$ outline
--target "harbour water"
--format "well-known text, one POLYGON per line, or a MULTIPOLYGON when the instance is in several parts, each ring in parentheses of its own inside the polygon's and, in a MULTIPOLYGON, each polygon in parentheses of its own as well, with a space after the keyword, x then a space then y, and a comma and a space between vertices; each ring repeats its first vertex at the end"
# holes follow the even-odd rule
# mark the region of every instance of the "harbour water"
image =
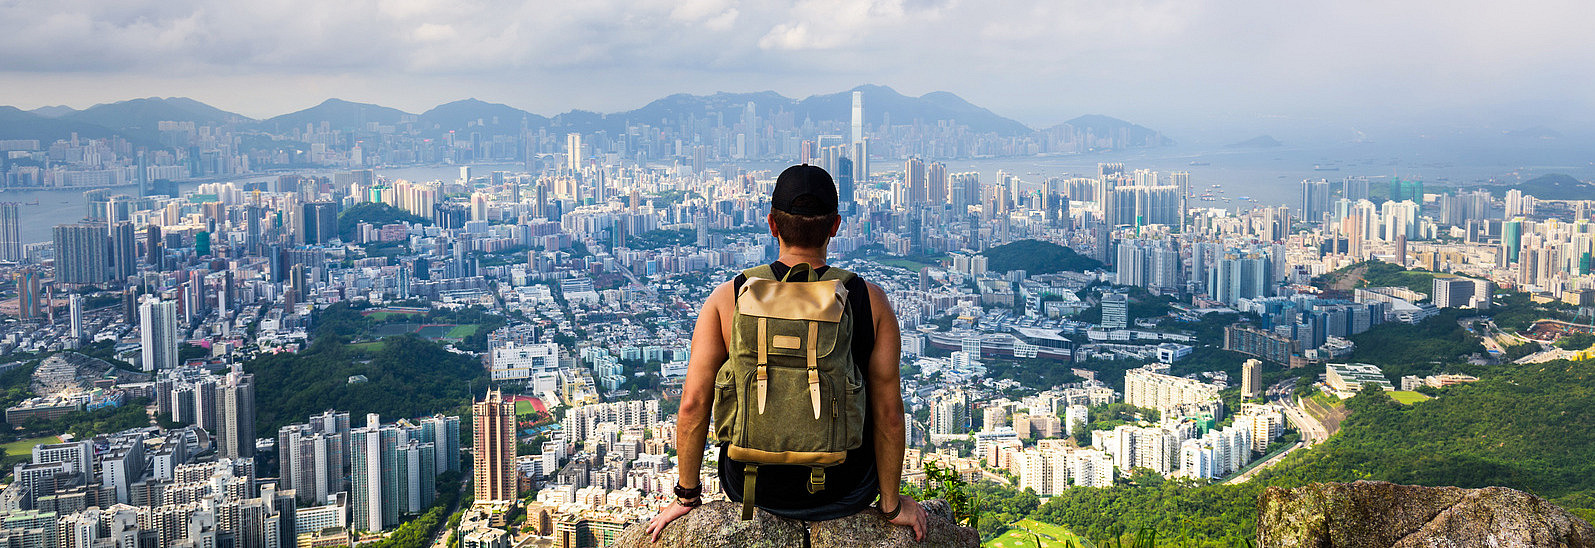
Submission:
MULTIPOLYGON (((949 172, 977 171, 983 184, 995 182, 998 170, 1008 173, 1033 186, 1051 177, 1095 177, 1098 163, 1123 163, 1127 169, 1150 169, 1165 174, 1176 171, 1190 172, 1192 188, 1198 192, 1217 184, 1230 201, 1192 202, 1197 206, 1243 209, 1258 205, 1300 205, 1300 182, 1305 179, 1339 180, 1351 176, 1368 176, 1377 181, 1393 176, 1424 181, 1432 192, 1448 187, 1514 183, 1549 173, 1563 173, 1585 181, 1595 179, 1595 158, 1573 146, 1561 143, 1517 142, 1499 143, 1419 141, 1396 144, 1356 142, 1322 146, 1251 149, 1176 146, 1094 154, 945 160, 949 172)), ((82 190, 7 190, 0 194, 0 201, 21 202, 21 231, 25 242, 39 242, 51 239, 51 226, 79 221, 87 212, 82 190)), ((375 169, 380 176, 419 181, 458 179, 459 171, 457 164, 375 169)), ((472 166, 473 172, 520 171, 520 164, 488 164, 472 166)), ((871 171, 877 174, 901 170, 900 161, 876 160, 872 162, 871 171)), ((742 162, 743 168, 779 170, 785 162, 742 162)), ((239 181, 265 180, 275 176, 250 176, 239 181)), ((184 192, 193 190, 198 183, 180 185, 184 192)), ((120 187, 120 191, 132 193, 132 187, 120 187)))

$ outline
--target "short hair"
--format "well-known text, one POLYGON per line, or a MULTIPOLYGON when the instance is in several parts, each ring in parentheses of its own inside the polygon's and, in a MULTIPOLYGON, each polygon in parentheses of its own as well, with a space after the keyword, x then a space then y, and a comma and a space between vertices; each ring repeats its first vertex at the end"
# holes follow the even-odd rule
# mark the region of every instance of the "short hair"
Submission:
POLYGON ((831 226, 840 217, 836 213, 821 215, 799 215, 773 208, 770 214, 781 242, 788 246, 803 248, 819 248, 824 246, 830 237, 831 226))

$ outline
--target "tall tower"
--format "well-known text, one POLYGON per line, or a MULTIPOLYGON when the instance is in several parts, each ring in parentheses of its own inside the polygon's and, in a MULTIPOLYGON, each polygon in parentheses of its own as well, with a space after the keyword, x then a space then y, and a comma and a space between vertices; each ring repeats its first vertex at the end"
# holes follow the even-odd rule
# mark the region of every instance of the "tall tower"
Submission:
POLYGON ((476 402, 473 407, 475 468, 475 501, 512 501, 516 499, 516 475, 515 462, 516 452, 514 403, 503 401, 501 393, 497 390, 489 390, 484 400, 476 402))
POLYGON ((228 374, 224 381, 216 386, 217 394, 215 400, 218 407, 217 450, 219 456, 230 458, 253 457, 255 448, 255 402, 253 380, 253 375, 235 371, 228 374))
POLYGON ((20 234, 20 204, 15 202, 0 202, 0 261, 21 263, 24 259, 22 243, 22 238, 20 234))
POLYGON ((580 172, 583 161, 581 150, 582 150, 582 136, 578 133, 569 133, 567 136, 567 166, 570 172, 580 172))
POLYGON ((851 139, 850 143, 861 143, 863 140, 863 95, 861 90, 854 90, 852 94, 851 121, 851 139))
POLYGON ((175 369, 178 365, 177 324, 177 302, 150 298, 140 305, 140 334, 142 350, 142 370, 150 371, 175 369))

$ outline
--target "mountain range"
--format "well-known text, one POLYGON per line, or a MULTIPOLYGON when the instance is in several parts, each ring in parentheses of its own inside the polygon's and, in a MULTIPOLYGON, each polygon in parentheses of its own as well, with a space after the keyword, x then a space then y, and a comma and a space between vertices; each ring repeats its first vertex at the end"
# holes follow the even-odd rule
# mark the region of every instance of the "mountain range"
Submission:
MULTIPOLYGON (((606 114, 576 109, 548 117, 502 104, 469 99, 445 103, 417 115, 386 106, 332 98, 310 108, 261 120, 222 110, 189 98, 144 98, 96 105, 80 111, 66 106, 46 106, 28 111, 0 105, 0 139, 38 139, 47 143, 73 134, 93 138, 120 135, 139 144, 158 142, 158 121, 186 121, 201 124, 230 124, 241 130, 257 130, 275 133, 324 124, 334 129, 365 131, 371 123, 389 126, 412 120, 423 133, 478 132, 488 135, 518 134, 521 129, 590 133, 600 131, 619 134, 629 125, 676 126, 695 120, 732 126, 742 121, 752 103, 754 114, 765 121, 787 112, 795 125, 826 121, 846 122, 851 116, 852 90, 863 94, 867 124, 953 121, 975 132, 1012 136, 1033 135, 1037 130, 973 104, 950 92, 938 91, 912 98, 885 86, 865 85, 846 91, 794 100, 772 91, 702 95, 677 94, 664 97, 633 110, 606 114)), ((1155 131, 1107 116, 1087 115, 1065 123, 1075 129, 1094 130, 1099 134, 1128 131, 1155 135, 1155 131)))

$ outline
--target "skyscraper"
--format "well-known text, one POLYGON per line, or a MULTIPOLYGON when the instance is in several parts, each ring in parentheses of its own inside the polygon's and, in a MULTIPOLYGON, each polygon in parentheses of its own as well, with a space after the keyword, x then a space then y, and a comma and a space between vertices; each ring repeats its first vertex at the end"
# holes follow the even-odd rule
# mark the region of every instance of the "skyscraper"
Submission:
POLYGON ((1249 359, 1244 362, 1242 370, 1243 375, 1242 388, 1242 398, 1254 398, 1263 396, 1262 375, 1263 366, 1262 361, 1255 359, 1249 359))
POLYGON ((850 143, 856 144, 863 142, 863 95, 861 90, 854 90, 852 94, 851 125, 851 138, 850 143))
POLYGON ((75 293, 69 294, 69 315, 70 319, 69 326, 71 339, 80 344, 84 342, 85 336, 82 319, 83 305, 81 294, 75 293))
POLYGON ((1301 211, 1301 218, 1307 222, 1316 222, 1321 220, 1322 216, 1330 210, 1330 183, 1326 180, 1321 179, 1317 180, 1302 180, 1303 189, 1301 211))
POLYGON ((474 435, 474 452, 475 500, 484 502, 495 501, 511 501, 516 499, 516 472, 515 465, 516 449, 514 404, 503 400, 501 393, 497 390, 489 390, 484 400, 476 402, 473 407, 474 435))
POLYGON ((24 258, 20 230, 20 204, 15 202, 0 202, 0 261, 7 262, 21 262, 24 258))
POLYGON ((326 243, 338 237, 338 204, 334 202, 308 202, 303 205, 303 239, 306 244, 326 243))
POLYGON ((132 222, 126 221, 119 221, 112 224, 110 233, 111 249, 112 282, 119 284, 125 284, 128 278, 136 275, 139 258, 137 251, 136 234, 132 222))
POLYGON ((19 297, 19 314, 21 319, 28 320, 37 317, 43 302, 43 295, 41 291, 41 274, 36 270, 30 267, 18 271, 15 275, 16 284, 19 297))
POLYGON ((160 268, 162 259, 164 255, 162 240, 162 232, 160 226, 152 224, 146 227, 146 240, 145 244, 146 262, 149 266, 160 268))
POLYGON ((383 454, 396 448, 396 434, 390 428, 386 436, 375 415, 370 415, 367 427, 352 429, 350 435, 351 463, 350 527, 355 530, 380 531, 397 522, 398 512, 396 505, 389 505, 384 495, 385 466, 383 454), (391 506, 391 519, 388 513, 391 506))
POLYGON ((569 171, 580 173, 583 163, 582 152, 582 136, 578 133, 569 133, 567 136, 567 167, 569 171))
POLYGON ((140 306, 140 334, 142 350, 141 363, 143 371, 151 371, 173 369, 178 366, 178 341, 177 302, 152 298, 148 298, 140 306))
POLYGON ((345 468, 349 455, 348 441, 350 434, 349 414, 330 411, 313 417, 308 423, 284 426, 278 432, 278 451, 283 489, 294 489, 300 501, 317 504, 324 502, 329 495, 347 490, 346 481, 347 472, 345 468))
POLYGON ((905 160, 904 171, 904 179, 903 183, 906 189, 906 202, 895 205, 902 207, 917 207, 927 202, 927 185, 926 170, 924 161, 918 157, 911 157, 905 160))
POLYGON ((255 448, 255 409, 253 375, 234 370, 216 387, 216 399, 218 424, 215 435, 218 455, 227 458, 253 457, 255 448))
POLYGON ((87 224, 67 224, 54 226, 54 239, 56 254, 55 266, 56 282, 62 284, 98 284, 108 281, 109 265, 107 233, 103 225, 87 224))

